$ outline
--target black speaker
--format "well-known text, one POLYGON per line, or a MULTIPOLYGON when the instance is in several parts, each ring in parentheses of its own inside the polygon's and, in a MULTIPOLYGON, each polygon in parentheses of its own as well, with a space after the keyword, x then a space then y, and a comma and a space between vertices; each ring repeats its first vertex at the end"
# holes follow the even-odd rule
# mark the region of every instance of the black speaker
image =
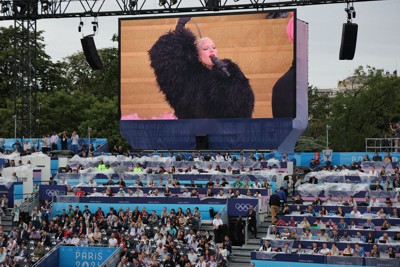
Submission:
POLYGON ((87 61, 91 67, 91 68, 95 70, 99 70, 103 68, 103 64, 99 56, 92 36, 86 36, 81 39, 81 41, 82 47, 87 61))
POLYGON ((343 24, 342 33, 342 37, 340 50, 339 57, 340 60, 353 60, 355 52, 357 40, 358 25, 354 23, 348 22, 343 24))
POLYGON ((203 135, 205 136, 196 136, 196 149, 199 150, 204 149, 208 149, 208 135, 203 135))

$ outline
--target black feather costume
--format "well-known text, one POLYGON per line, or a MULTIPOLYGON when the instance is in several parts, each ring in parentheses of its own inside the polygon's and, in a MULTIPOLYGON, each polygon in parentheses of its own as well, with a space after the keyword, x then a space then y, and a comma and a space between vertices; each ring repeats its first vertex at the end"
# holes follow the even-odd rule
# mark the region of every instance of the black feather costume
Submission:
POLYGON ((228 59, 222 60, 230 74, 229 78, 222 70, 215 66, 210 70, 199 61, 196 46, 196 38, 192 32, 186 28, 179 26, 179 22, 176 30, 170 32, 160 37, 149 51, 151 66, 154 70, 160 90, 162 91, 168 102, 175 112, 175 116, 179 119, 212 118, 251 118, 254 108, 254 95, 248 80, 237 65, 228 59))

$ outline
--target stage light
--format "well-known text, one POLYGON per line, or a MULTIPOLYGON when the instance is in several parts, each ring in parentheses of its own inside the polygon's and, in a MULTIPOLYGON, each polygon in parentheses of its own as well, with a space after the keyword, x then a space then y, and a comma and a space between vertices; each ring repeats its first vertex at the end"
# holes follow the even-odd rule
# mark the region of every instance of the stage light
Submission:
POLYGON ((2 13, 5 13, 9 11, 9 7, 7 5, 3 5, 2 8, 2 13))
POLYGON ((133 9, 137 4, 137 0, 130 0, 129 3, 130 8, 133 9))
POLYGON ((42 11, 47 11, 49 8, 51 4, 50 1, 46 0, 42 0, 41 3, 42 11))
POLYGON ((98 22, 97 17, 94 17, 94 21, 91 23, 93 28, 93 32, 96 33, 98 28, 98 22))
POLYGON ((165 6, 167 4, 167 0, 159 0, 159 6, 165 6))
POLYGON ((84 24, 82 20, 82 18, 80 18, 80 22, 78 28, 78 32, 81 32, 82 30, 82 26, 83 28, 84 24))

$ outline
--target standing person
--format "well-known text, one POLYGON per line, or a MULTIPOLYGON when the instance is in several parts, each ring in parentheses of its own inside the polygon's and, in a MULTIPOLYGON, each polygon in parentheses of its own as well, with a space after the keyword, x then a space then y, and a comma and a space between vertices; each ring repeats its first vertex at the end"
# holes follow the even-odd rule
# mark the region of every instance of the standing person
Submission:
POLYGON ((73 131, 73 132, 71 136, 72 152, 73 150, 73 152, 75 156, 78 152, 78 148, 79 136, 76 131, 73 131))
POLYGON ((63 131, 62 135, 61 136, 61 150, 68 150, 68 137, 66 131, 63 131))
POLYGON ((58 145, 59 137, 55 131, 54 131, 52 136, 51 137, 51 150, 58 150, 58 145))
POLYGON ((269 204, 271 211, 271 221, 274 225, 277 218, 278 217, 276 217, 279 211, 279 208, 281 204, 280 198, 277 193, 277 190, 275 190, 274 194, 271 195, 269 200, 269 204))
POLYGON ((175 116, 179 119, 210 118, 251 118, 254 110, 254 94, 249 82, 237 64, 228 59, 218 60, 218 51, 212 39, 205 37, 197 40, 193 33, 185 25, 192 19, 188 17, 181 17, 174 30, 170 31, 159 38, 149 51, 150 60, 161 92, 165 95, 167 101, 174 110, 175 116), (196 98, 196 101, 189 101, 196 98))
POLYGON ((221 218, 219 213, 218 212, 215 216, 215 217, 213 220, 213 224, 215 243, 220 243, 222 242, 223 226, 223 222, 221 218))
POLYGON ((51 144, 50 135, 44 136, 46 135, 43 135, 42 140, 42 153, 48 153, 46 152, 50 151, 51 144))
POLYGON ((251 231, 252 234, 255 239, 257 236, 257 224, 256 211, 255 213, 254 208, 251 204, 250 206, 246 216, 248 220, 248 230, 251 231))

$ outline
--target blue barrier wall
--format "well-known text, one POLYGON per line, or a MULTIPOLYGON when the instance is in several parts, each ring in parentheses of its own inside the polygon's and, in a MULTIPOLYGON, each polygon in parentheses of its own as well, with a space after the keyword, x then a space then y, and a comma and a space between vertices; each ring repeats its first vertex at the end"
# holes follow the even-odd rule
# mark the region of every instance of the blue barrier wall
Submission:
POLYGON ((54 266, 58 266, 60 261, 59 256, 59 248, 55 250, 49 255, 47 256, 46 257, 37 267, 45 267, 54 266))
MULTIPOLYGON (((5 150, 13 150, 13 145, 17 139, 18 139, 21 144, 23 145, 26 141, 27 139, 30 143, 33 150, 37 148, 40 150, 42 149, 41 142, 41 138, 28 138, 22 139, 6 138, 4 146, 5 150)), ((104 138, 92 138, 91 137, 90 142, 96 148, 98 144, 101 146, 106 144, 108 139, 104 138)), ((87 146, 89 142, 89 138, 79 138, 79 142, 78 140, 79 146, 83 140, 87 146)), ((67 144, 68 149, 72 149, 71 138, 70 140, 70 135, 68 135, 69 137, 67 144)), ((61 138, 58 143, 58 149, 61 149, 61 138)))
POLYGON ((136 205, 140 211, 144 205, 149 213, 154 209, 159 215, 165 206, 169 211, 174 208, 176 212, 179 206, 185 211, 188 207, 193 211, 195 207, 198 207, 203 219, 210 220, 209 211, 212 207, 216 213, 226 205, 226 199, 218 199, 212 198, 201 200, 197 198, 181 198, 149 197, 145 198, 125 197, 115 197, 111 198, 107 197, 65 197, 66 202, 55 202, 52 211, 52 216, 62 213, 62 209, 68 210, 68 206, 71 205, 75 210, 75 206, 79 206, 82 211, 85 205, 87 205, 89 209, 94 214, 99 206, 106 214, 111 207, 117 210, 121 208, 124 210, 129 207, 132 211, 136 205))
POLYGON ((251 252, 251 260, 255 265, 257 267, 269 267, 273 265, 275 267, 340 267, 346 266, 361 267, 377 266, 384 267, 400 267, 400 262, 398 259, 380 258, 347 257, 345 256, 327 256, 307 254, 296 254, 274 253, 251 252))

